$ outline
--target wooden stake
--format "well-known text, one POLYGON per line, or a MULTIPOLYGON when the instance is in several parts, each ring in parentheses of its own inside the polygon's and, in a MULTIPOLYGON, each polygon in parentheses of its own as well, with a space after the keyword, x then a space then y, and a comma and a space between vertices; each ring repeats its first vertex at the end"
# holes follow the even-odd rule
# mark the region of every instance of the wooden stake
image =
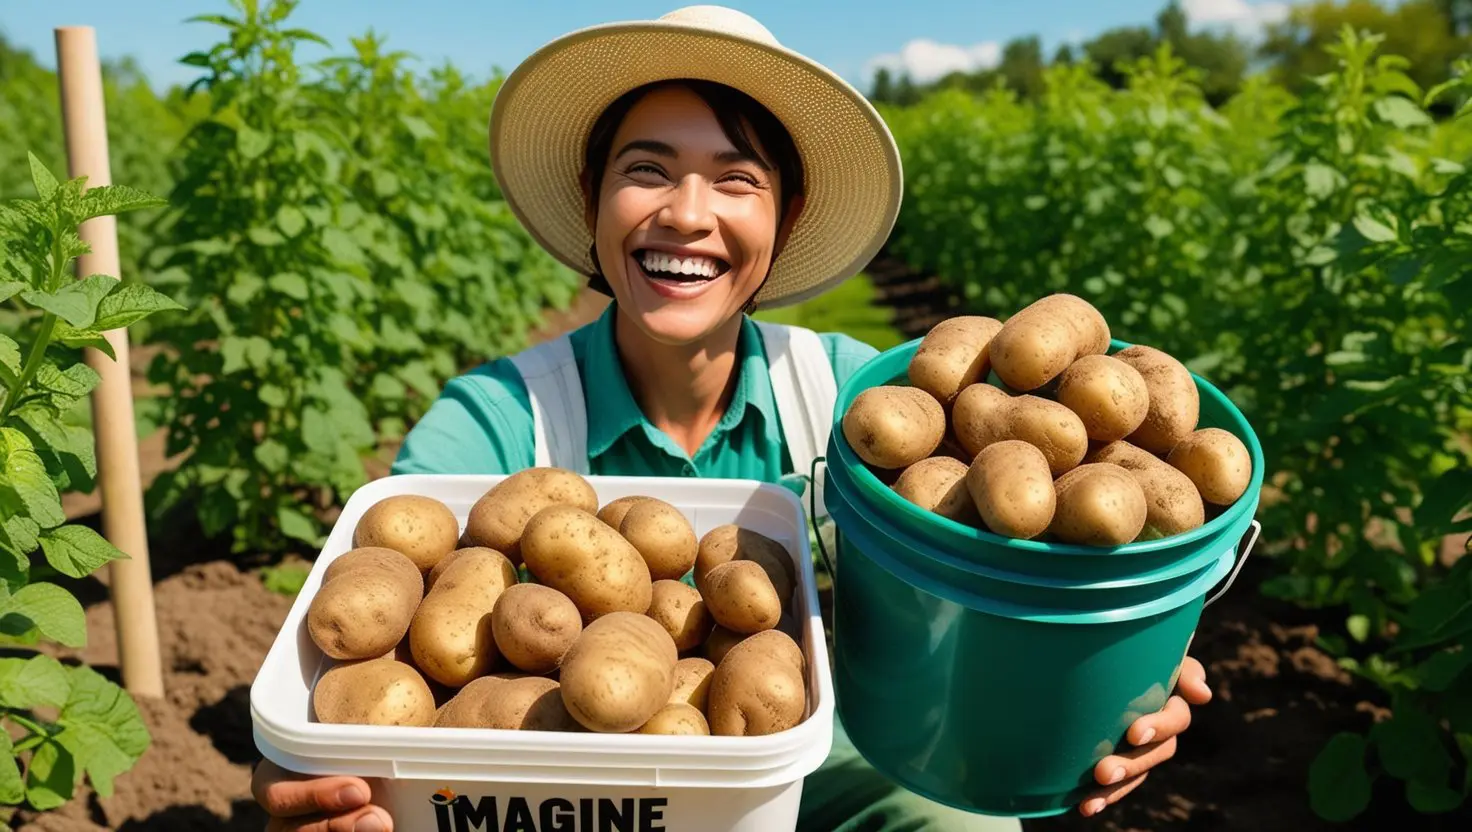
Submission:
MULTIPOLYGON (((127 332, 125 328, 104 333, 116 354, 115 361, 96 349, 86 348, 86 361, 102 378, 91 397, 105 537, 130 558, 110 564, 110 591, 115 613, 120 667, 125 689, 139 697, 161 698, 164 691, 144 511, 132 393, 127 332)), ((87 176, 87 188, 111 184, 102 79, 94 28, 78 26, 55 29, 62 109, 70 177, 87 176)), ((102 216, 83 222, 78 233, 92 250, 78 259, 78 277, 101 273, 121 278, 115 216, 102 216)))

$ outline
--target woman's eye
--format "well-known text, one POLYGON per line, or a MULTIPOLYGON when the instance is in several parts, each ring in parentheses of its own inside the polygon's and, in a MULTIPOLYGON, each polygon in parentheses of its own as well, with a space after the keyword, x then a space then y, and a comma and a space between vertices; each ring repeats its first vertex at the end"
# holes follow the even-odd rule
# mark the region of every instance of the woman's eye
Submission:
POLYGON ((752 187, 758 187, 760 184, 755 176, 745 173, 732 173, 726 179, 737 182, 752 187))
POLYGON ((653 164, 641 162, 631 165, 627 170, 628 173, 646 173, 663 176, 663 171, 653 164))

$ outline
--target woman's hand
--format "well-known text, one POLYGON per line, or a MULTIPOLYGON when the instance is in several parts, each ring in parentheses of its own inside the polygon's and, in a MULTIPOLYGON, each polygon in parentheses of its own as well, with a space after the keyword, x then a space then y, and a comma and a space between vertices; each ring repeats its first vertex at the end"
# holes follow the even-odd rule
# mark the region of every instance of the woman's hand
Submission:
POLYGON ((1085 817, 1096 815, 1138 787, 1145 779, 1150 769, 1174 756, 1177 746, 1177 736, 1187 729, 1192 719, 1188 705, 1203 705, 1211 699, 1212 693, 1206 683, 1204 666, 1194 658, 1186 657, 1182 663, 1177 686, 1180 695, 1173 695, 1161 711, 1141 717, 1133 723, 1126 733, 1126 740, 1135 747, 1120 754, 1107 756, 1096 765, 1094 772, 1097 782, 1106 787, 1094 792, 1080 804, 1080 811, 1085 817))
POLYGON ((286 772, 269 761, 262 761, 252 775, 252 795, 271 818, 266 828, 267 832, 392 832, 392 820, 383 809, 370 805, 371 791, 365 780, 356 777, 336 776, 309 778, 286 772))

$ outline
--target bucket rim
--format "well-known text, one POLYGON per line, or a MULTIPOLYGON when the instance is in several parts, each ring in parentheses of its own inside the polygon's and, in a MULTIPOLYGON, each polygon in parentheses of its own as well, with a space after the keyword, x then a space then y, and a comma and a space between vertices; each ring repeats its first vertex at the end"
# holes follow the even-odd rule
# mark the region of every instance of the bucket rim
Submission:
MULTIPOLYGON (((830 434, 830 446, 860 488, 881 502, 881 508, 939 528, 946 533, 966 541, 1010 548, 1024 552, 1058 556, 1109 557, 1155 553, 1195 543, 1207 537, 1221 534, 1241 521, 1243 514, 1255 515, 1264 479, 1265 459, 1260 441, 1250 422, 1230 398, 1204 377, 1188 369, 1201 397, 1208 398, 1227 415, 1235 430, 1226 428, 1240 438, 1248 450, 1253 469, 1248 487, 1237 501, 1216 517, 1189 531, 1155 539, 1105 547, 1010 538, 987 530, 966 525, 923 509, 905 499, 881 482, 850 446, 843 431, 844 403, 851 402, 863 390, 883 384, 910 384, 904 374, 876 383, 865 378, 875 367, 905 357, 905 365, 923 340, 923 336, 883 351, 850 376, 838 391, 830 434)), ((1112 337, 1109 355, 1136 344, 1112 337)))

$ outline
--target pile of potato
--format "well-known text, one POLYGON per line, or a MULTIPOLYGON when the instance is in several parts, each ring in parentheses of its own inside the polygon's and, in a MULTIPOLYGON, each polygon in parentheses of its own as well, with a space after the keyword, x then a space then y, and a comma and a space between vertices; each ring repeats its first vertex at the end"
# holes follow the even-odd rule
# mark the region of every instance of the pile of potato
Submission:
POLYGON ((1102 314, 1082 297, 1056 293, 1036 301, 1005 321, 976 316, 955 317, 939 323, 924 336, 908 367, 907 382, 866 389, 850 405, 841 424, 846 441, 871 470, 905 499, 951 520, 1009 537, 1105 547, 1179 534, 1202 525, 1209 514, 1231 505, 1246 492, 1252 473, 1250 453, 1238 437, 1220 428, 1198 428, 1199 393, 1188 370, 1176 358, 1150 346, 1135 345, 1109 356, 1110 328, 1102 314))
POLYGON ((452 510, 436 499, 411 495, 388 497, 369 508, 355 528, 352 550, 332 561, 307 612, 308 633, 317 646, 337 663, 320 676, 311 696, 315 718, 328 723, 729 736, 765 735, 789 729, 806 719, 806 661, 792 608, 798 584, 795 563, 781 543, 752 530, 724 524, 699 537, 677 507, 654 497, 626 497, 600 507, 592 485, 572 471, 534 467, 504 479, 475 502, 462 534, 452 510))

